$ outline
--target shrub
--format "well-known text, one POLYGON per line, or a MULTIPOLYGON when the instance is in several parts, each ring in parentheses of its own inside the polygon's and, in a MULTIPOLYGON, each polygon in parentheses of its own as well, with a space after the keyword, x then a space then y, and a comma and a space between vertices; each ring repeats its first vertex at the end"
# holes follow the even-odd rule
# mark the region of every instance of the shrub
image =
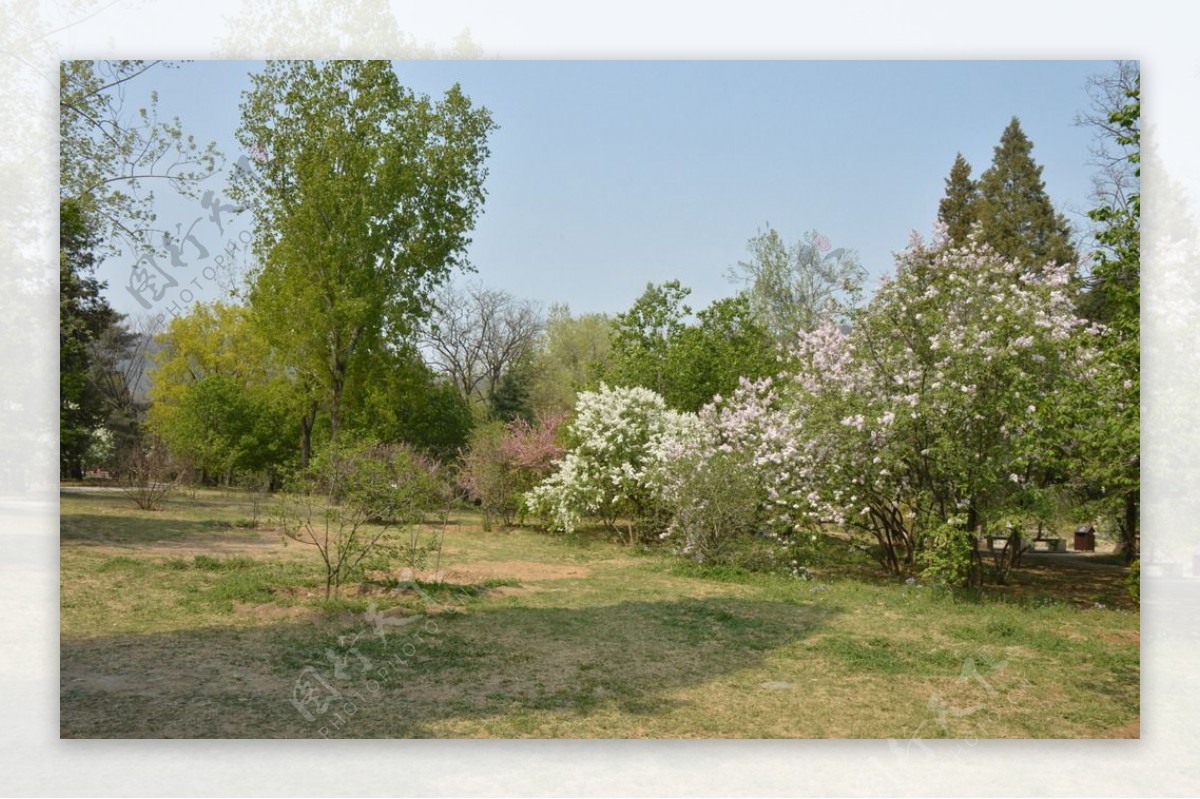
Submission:
POLYGON ((678 429, 695 424, 696 416, 669 410, 661 396, 644 387, 610 388, 602 384, 597 392, 581 392, 568 432, 573 445, 558 464, 558 469, 526 495, 526 508, 546 521, 552 531, 572 532, 584 517, 598 518, 611 530, 618 533, 626 543, 636 543, 662 530, 661 446, 667 440, 679 437, 678 429))
POLYGON ((309 467, 293 475, 280 499, 279 516, 284 535, 289 539, 317 548, 326 570, 326 598, 338 595, 341 584, 363 571, 368 556, 376 566, 397 558, 412 568, 423 568, 429 554, 440 549, 442 537, 435 535, 422 539, 420 525, 427 511, 448 507, 450 490, 439 466, 406 446, 355 442, 332 444, 316 454, 309 467), (405 536, 388 535, 395 530, 407 531, 405 536))
POLYGON ((1130 565, 1126 579, 1126 587, 1130 596, 1134 602, 1140 602, 1140 558, 1133 561, 1130 565))
POLYGON ((972 533, 990 518, 1038 503, 1029 494, 1058 467, 1071 444, 1070 425, 1062 423, 1070 388, 1086 378, 1095 356, 1095 330, 1074 312, 1078 282, 1071 267, 1012 263, 976 241, 950 242, 941 230, 931 247, 918 239, 898 257, 895 277, 885 280, 868 305, 854 312, 849 326, 828 322, 798 335, 784 371, 776 380, 745 383, 725 404, 714 404, 723 435, 736 446, 750 446, 777 521, 803 531, 833 525, 874 538, 882 565, 891 573, 903 574, 913 567, 919 531, 934 528, 961 514, 972 533))
POLYGON ((142 510, 159 510, 168 495, 179 487, 184 471, 171 458, 165 445, 156 439, 135 442, 122 460, 117 476, 118 487, 142 510))
POLYGON ((665 503, 672 519, 663 537, 673 542, 678 552, 699 562, 726 563, 740 539, 749 539, 756 530, 759 506, 757 485, 745 453, 718 450, 704 455, 680 458, 670 464, 677 476, 665 493, 665 503))
POLYGON ((936 584, 948 587, 966 587, 970 582, 974 557, 974 544, 972 535, 958 526, 944 523, 920 536, 920 549, 916 560, 921 567, 921 576, 936 584))
POLYGON ((458 481, 470 497, 479 503, 484 513, 484 530, 490 530, 495 519, 507 528, 517 520, 523 508, 523 496, 550 473, 564 451, 555 442, 563 416, 541 417, 534 424, 520 418, 507 424, 495 423, 478 428, 472 436, 469 449, 462 457, 462 472, 458 481))

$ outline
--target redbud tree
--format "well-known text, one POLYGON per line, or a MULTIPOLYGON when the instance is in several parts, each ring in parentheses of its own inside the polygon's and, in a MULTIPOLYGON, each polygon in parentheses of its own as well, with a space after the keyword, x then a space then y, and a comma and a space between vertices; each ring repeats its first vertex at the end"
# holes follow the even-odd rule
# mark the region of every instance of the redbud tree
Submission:
POLYGON ((521 418, 508 423, 495 423, 478 428, 473 434, 468 451, 463 454, 459 483, 484 510, 484 529, 489 531, 497 518, 504 527, 512 525, 520 515, 524 494, 554 470, 564 451, 557 443, 558 430, 565 419, 562 415, 539 417, 533 424, 521 418))

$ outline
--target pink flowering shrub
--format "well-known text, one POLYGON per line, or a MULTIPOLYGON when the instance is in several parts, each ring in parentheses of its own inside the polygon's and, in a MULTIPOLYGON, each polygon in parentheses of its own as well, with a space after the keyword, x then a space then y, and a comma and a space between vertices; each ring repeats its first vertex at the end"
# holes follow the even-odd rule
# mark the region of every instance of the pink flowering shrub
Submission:
POLYGON ((517 521, 523 506, 523 495, 550 473, 565 451, 557 443, 558 432, 565 418, 562 414, 538 418, 534 424, 520 418, 507 424, 496 423, 478 428, 472 436, 468 450, 463 455, 459 484, 471 498, 479 503, 484 513, 484 530, 490 530, 497 518, 502 526, 510 526, 517 521))

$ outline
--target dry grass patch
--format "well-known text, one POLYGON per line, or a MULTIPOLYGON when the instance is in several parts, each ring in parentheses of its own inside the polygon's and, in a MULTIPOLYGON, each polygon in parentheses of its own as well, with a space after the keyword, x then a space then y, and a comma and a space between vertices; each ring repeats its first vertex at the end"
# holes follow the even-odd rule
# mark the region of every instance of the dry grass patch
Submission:
MULTIPOLYGON (((686 569, 664 553, 634 553, 595 536, 553 537, 526 530, 483 533, 470 514, 448 526, 442 560, 435 571, 376 568, 325 603, 320 565, 311 549, 267 545, 271 534, 230 526, 223 507, 169 509, 159 516, 73 496, 63 504, 61 721, 66 737, 729 737, 1130 737, 1138 732, 1139 635, 1137 614, 1113 605, 1076 602, 1075 572, 1038 565, 1015 590, 953 595, 835 566, 808 582, 776 576, 686 569), (324 684, 340 699, 306 718, 293 700, 324 684)), ((1085 592, 1116 590, 1122 573, 1094 568, 1085 592)))

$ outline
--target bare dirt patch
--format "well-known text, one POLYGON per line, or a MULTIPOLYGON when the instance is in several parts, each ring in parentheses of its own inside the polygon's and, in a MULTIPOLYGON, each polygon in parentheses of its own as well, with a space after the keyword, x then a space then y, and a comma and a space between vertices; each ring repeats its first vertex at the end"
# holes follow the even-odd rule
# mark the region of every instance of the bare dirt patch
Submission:
POLYGON ((233 609, 235 615, 252 618, 257 620, 270 621, 282 619, 301 620, 318 620, 322 614, 317 609, 300 606, 289 606, 266 603, 261 604, 235 603, 233 609))
POLYGON ((366 572, 369 579, 381 581, 392 580, 455 585, 476 585, 491 580, 503 580, 534 581, 576 579, 588 577, 592 571, 586 566, 552 564, 529 561, 496 561, 457 565, 443 570, 414 570, 402 567, 366 572))
POLYGON ((1110 631, 1100 631, 1098 634, 1101 639, 1107 643, 1140 645, 1140 631, 1136 630, 1114 630, 1110 631))
POLYGON ((490 579, 513 579, 525 581, 577 579, 587 577, 591 570, 584 566, 541 563, 533 561, 506 561, 502 562, 485 562, 453 567, 447 570, 447 580, 465 578, 475 583, 490 579))

